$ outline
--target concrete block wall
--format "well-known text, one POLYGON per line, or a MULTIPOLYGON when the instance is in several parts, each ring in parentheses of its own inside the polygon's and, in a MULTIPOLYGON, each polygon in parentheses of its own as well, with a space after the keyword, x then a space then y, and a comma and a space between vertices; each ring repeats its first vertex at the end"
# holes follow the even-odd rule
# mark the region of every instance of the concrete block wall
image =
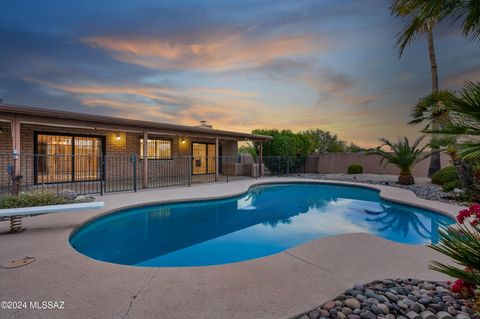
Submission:
MULTIPOLYGON (((376 155, 353 154, 329 153, 327 154, 315 154, 308 157, 306 161, 306 172, 313 173, 327 174, 346 173, 349 165, 354 164, 360 164, 363 168, 363 173, 395 175, 399 173, 399 169, 392 165, 388 164, 385 166, 380 163, 380 157, 376 155)), ((430 159, 428 158, 419 163, 414 167, 413 174, 414 176, 423 177, 427 177, 430 159)), ((451 165, 449 155, 441 153, 441 159, 442 167, 451 165)))

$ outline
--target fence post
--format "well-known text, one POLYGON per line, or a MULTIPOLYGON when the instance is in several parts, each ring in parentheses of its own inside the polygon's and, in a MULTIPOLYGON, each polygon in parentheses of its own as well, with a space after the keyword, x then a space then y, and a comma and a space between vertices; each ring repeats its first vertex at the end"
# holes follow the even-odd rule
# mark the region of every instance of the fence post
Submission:
POLYGON ((193 157, 191 156, 187 156, 186 159, 187 157, 188 168, 187 166, 188 178, 188 187, 192 186, 191 185, 192 173, 193 157))
POLYGON ((286 175, 288 176, 290 171, 289 166, 290 158, 288 155, 286 158, 286 175))
POLYGON ((131 156, 131 160, 133 164, 133 184, 134 192, 137 192, 137 158, 135 154, 132 154, 131 156))
POLYGON ((277 157, 278 159, 277 174, 279 178, 280 176, 280 171, 281 161, 281 157, 279 156, 277 157))
POLYGON ((105 177, 105 164, 104 155, 105 154, 101 153, 100 158, 100 177, 101 175, 100 188, 101 188, 100 191, 102 197, 104 195, 105 177))

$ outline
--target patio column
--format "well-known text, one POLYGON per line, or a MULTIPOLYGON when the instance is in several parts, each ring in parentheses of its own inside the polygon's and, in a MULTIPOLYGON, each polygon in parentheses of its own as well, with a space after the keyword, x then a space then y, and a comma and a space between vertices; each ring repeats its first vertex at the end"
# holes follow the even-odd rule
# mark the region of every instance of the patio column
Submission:
POLYGON ((259 155, 258 159, 259 171, 259 177, 263 176, 263 144, 264 143, 260 142, 259 147, 259 155))
POLYGON ((20 154, 20 143, 21 139, 20 130, 20 122, 19 120, 15 115, 11 122, 12 144, 14 164, 15 171, 15 175, 19 176, 21 171, 20 162, 20 156, 17 155, 20 154))
POLYGON ((218 181, 219 179, 219 139, 218 136, 215 140, 215 176, 215 181, 218 181))
POLYGON ((143 134, 143 188, 145 189, 149 188, 149 173, 148 146, 148 133, 144 131, 143 134))

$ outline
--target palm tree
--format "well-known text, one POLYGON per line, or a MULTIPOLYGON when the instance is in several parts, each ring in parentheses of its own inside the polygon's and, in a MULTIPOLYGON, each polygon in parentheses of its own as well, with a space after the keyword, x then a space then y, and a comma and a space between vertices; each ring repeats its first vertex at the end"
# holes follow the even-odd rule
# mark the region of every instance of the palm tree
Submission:
MULTIPOLYGON (((431 69, 432 90, 432 94, 436 94, 439 92, 438 75, 433 33, 434 28, 440 20, 439 15, 423 16, 420 15, 419 4, 423 1, 415 0, 395 0, 392 2, 391 9, 392 15, 403 18, 407 21, 406 25, 402 31, 398 35, 396 45, 399 49, 399 56, 402 57, 404 51, 408 45, 415 41, 420 34, 426 34, 428 41, 428 50, 431 69)), ((432 143, 432 148, 433 154, 431 157, 428 175, 431 176, 441 168, 440 154, 437 147, 434 145, 437 143, 432 143)), ((431 124, 432 128, 435 130, 439 130, 438 122, 435 118, 431 124)), ((436 139, 433 135, 431 139, 436 139)))
POLYGON ((458 156, 463 159, 472 160, 480 160, 480 141, 478 138, 480 135, 480 82, 475 82, 467 81, 457 95, 453 94, 446 95, 442 100, 442 102, 449 113, 449 117, 442 120, 442 128, 438 130, 426 130, 426 132, 434 133, 438 133, 446 135, 453 135, 455 138, 463 140, 455 145, 458 150, 458 156))
POLYGON ((428 123, 424 129, 432 129, 432 122, 442 122, 448 119, 448 109, 443 102, 454 94, 447 90, 441 90, 436 93, 430 94, 421 98, 413 108, 411 114, 412 120, 407 124, 418 124, 424 122, 428 123))
POLYGON ((415 7, 419 18, 423 20, 431 19, 433 16, 439 22, 447 19, 450 23, 455 23, 460 22, 464 36, 473 40, 480 38, 480 5, 478 0, 437 0, 433 1, 429 0, 411 0, 409 2, 410 6, 415 7))
POLYGON ((411 146, 408 138, 399 139, 397 143, 393 143, 384 138, 380 139, 383 144, 375 149, 372 149, 367 152, 368 155, 378 155, 382 157, 380 163, 383 164, 384 162, 392 164, 396 166, 401 170, 398 179, 398 183, 402 185, 410 185, 414 184, 414 179, 412 172, 413 167, 419 162, 432 155, 432 153, 424 153, 425 149, 430 146, 427 144, 422 147, 419 146, 425 136, 421 136, 415 140, 415 141, 411 146), (385 146, 391 148, 389 152, 381 149, 385 146))

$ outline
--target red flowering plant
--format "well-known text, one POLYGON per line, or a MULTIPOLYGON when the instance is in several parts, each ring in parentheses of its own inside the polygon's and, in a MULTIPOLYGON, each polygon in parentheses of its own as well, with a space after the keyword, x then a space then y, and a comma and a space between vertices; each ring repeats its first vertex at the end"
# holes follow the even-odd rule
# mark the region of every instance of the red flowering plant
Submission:
POLYGON ((470 225, 474 227, 478 227, 480 223, 480 204, 476 203, 472 204, 467 208, 460 211, 457 217, 457 220, 459 224, 465 224, 466 221, 470 223, 470 225))
POLYGON ((431 264, 430 268, 457 279, 451 284, 451 291, 458 294, 463 298, 468 300, 467 303, 472 306, 475 312, 479 312, 480 298, 479 287, 480 289, 480 204, 472 204, 467 208, 460 211, 457 217, 457 225, 439 230, 439 239, 438 243, 429 245, 430 247, 454 260, 456 264, 445 264, 435 261, 431 264))

